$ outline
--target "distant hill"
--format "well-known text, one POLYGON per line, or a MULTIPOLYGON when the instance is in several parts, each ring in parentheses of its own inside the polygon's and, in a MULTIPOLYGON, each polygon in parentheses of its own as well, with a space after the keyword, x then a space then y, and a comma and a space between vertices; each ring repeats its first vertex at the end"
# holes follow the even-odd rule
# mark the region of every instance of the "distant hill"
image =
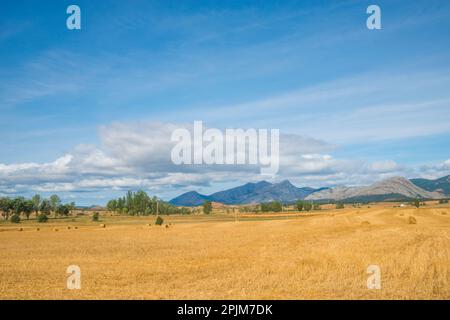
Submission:
POLYGON ((284 203, 292 203, 298 200, 327 201, 368 202, 401 200, 402 201, 416 198, 427 199, 436 199, 443 198, 450 193, 450 175, 442 178, 434 180, 420 179, 413 179, 409 180, 402 177, 395 177, 383 180, 368 186, 351 187, 339 186, 332 188, 322 188, 316 189, 308 187, 304 187, 300 188, 295 186, 287 180, 277 183, 270 183, 266 181, 262 181, 255 183, 248 183, 237 187, 214 193, 210 195, 204 195, 194 191, 185 193, 171 200, 169 203, 180 206, 197 206, 203 204, 205 200, 231 205, 259 203, 274 201, 280 201, 284 203))
POLYGON ((410 181, 417 186, 425 190, 432 192, 439 192, 447 196, 450 196, 450 175, 434 180, 422 179, 423 178, 411 179, 410 181))
POLYGON ((180 206, 197 206, 202 204, 206 200, 223 203, 224 204, 245 204, 267 202, 272 201, 293 202, 299 199, 303 199, 308 195, 318 190, 311 188, 299 188, 291 184, 288 180, 282 182, 273 184, 266 181, 262 181, 255 183, 248 183, 237 187, 214 193, 210 195, 203 195, 197 192, 193 191, 185 193, 171 200, 169 203, 180 206))
POLYGON ((441 198, 444 196, 437 192, 431 192, 423 189, 414 184, 410 181, 402 177, 395 177, 386 179, 368 186, 354 187, 337 187, 313 193, 307 196, 305 200, 313 200, 354 201, 375 201, 398 200, 412 199, 416 198, 429 199, 436 199, 441 198))
POLYGON ((178 206, 197 206, 203 204, 205 200, 209 200, 209 196, 203 195, 195 191, 191 191, 186 193, 185 193, 171 200, 170 201, 171 204, 178 206))

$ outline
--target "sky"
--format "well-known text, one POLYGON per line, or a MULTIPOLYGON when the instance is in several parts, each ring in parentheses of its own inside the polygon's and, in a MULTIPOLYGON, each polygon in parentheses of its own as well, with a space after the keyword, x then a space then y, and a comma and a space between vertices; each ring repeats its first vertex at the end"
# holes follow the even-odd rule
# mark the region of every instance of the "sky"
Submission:
POLYGON ((75 201, 80 205, 103 204, 129 190, 141 189, 166 200, 192 189, 207 194, 252 181, 279 181, 287 179, 297 186, 365 185, 392 176, 438 178, 450 173, 450 1, 438 1, 125 1, 1 0, 0 6, 0 196, 22 196, 58 194, 64 201, 75 201), (261 177, 255 166, 176 166, 170 161, 171 131, 181 127, 189 128, 197 119, 209 128, 259 128, 280 130, 280 169, 276 177, 261 177), (81 31, 66 28, 67 6, 77 4, 81 10, 81 31), (368 30, 366 8, 373 3, 381 8, 381 30, 368 30))

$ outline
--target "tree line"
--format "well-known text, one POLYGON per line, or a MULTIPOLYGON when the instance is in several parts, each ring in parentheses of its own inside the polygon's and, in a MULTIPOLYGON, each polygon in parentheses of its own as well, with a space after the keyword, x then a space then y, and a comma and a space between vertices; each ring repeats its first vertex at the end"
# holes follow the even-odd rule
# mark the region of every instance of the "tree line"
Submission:
POLYGON ((108 210, 121 214, 136 215, 150 215, 161 214, 165 215, 174 214, 189 214, 190 210, 186 208, 179 208, 167 202, 161 200, 154 196, 150 197, 144 190, 140 190, 135 192, 128 191, 125 196, 110 200, 107 204, 108 210))
POLYGON ((53 195, 48 198, 44 198, 37 194, 28 200, 24 197, 14 197, 16 198, 4 197, 0 198, 0 208, 4 220, 10 219, 14 222, 20 222, 20 217, 26 217, 27 220, 34 213, 36 217, 42 222, 46 221, 49 215, 53 213, 55 217, 59 216, 67 216, 70 212, 70 211, 75 209, 75 204, 74 202, 63 204, 61 200, 57 195, 53 195))

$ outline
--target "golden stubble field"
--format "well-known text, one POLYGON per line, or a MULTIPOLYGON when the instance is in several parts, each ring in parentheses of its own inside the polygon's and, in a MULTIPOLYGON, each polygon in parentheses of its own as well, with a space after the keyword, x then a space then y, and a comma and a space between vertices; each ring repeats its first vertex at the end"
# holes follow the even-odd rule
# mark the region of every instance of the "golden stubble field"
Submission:
POLYGON ((249 215, 237 223, 228 217, 168 217, 166 221, 173 223, 169 228, 145 225, 155 218, 103 217, 106 228, 99 228, 100 222, 65 222, 58 225, 58 231, 54 231, 55 225, 39 225, 41 231, 36 231, 36 223, 23 224, 23 232, 7 223, 0 226, 0 299, 450 299, 450 211, 448 207, 398 208, 376 206, 369 208, 355 208, 339 210, 323 210, 317 215, 280 217, 272 216, 261 218, 249 215), (81 290, 69 290, 66 286, 66 267, 74 264, 81 268, 81 290), (382 289, 378 290, 367 290, 367 267, 373 264, 380 265, 382 289), (416 218, 418 224, 407 224, 407 218, 412 215, 416 218))

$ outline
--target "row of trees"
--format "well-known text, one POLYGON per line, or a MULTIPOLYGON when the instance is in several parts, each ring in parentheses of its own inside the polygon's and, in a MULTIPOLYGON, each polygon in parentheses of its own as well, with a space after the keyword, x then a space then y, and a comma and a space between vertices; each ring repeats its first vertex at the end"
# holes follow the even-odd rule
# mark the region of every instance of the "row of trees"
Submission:
MULTIPOLYGON (((261 203, 260 208, 261 212, 281 212, 283 209, 283 205, 281 202, 277 201, 271 201, 273 202, 261 203)), ((306 201, 298 200, 294 205, 297 211, 303 211, 320 210, 320 206, 319 204, 306 201)))
POLYGON ((136 192, 128 191, 126 195, 122 197, 108 201, 107 206, 108 210, 121 214, 138 215, 144 215, 167 214, 188 214, 191 212, 186 208, 179 208, 156 198, 157 197, 150 197, 143 189, 136 192))
POLYGON ((316 210, 320 210, 320 205, 316 203, 312 203, 312 202, 298 200, 295 205, 296 209, 299 211, 307 211, 316 210))
POLYGON ((52 213, 56 216, 61 215, 68 215, 70 211, 75 209, 75 204, 74 202, 67 204, 62 204, 61 199, 57 195, 53 195, 46 199, 37 194, 30 199, 27 199, 23 197, 17 197, 13 198, 5 197, 0 198, 0 210, 5 220, 8 220, 10 216, 15 216, 13 220, 17 221, 17 217, 23 216, 29 219, 34 212, 37 218, 41 214, 47 216, 52 213))

